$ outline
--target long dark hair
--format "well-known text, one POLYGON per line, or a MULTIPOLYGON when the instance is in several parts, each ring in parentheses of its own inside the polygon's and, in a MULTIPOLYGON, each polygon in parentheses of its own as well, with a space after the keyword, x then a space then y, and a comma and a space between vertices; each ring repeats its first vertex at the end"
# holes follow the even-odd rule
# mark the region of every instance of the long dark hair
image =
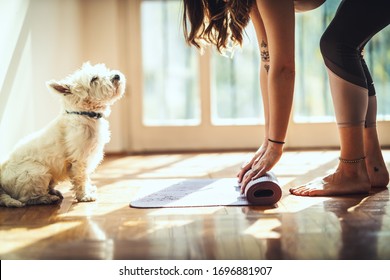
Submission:
POLYGON ((183 22, 184 36, 187 43, 195 46, 199 49, 203 49, 205 43, 215 45, 219 53, 229 48, 229 44, 236 45, 242 45, 243 37, 243 32, 250 19, 249 14, 251 7, 255 0, 183 0, 184 4, 183 22), (188 24, 190 24, 190 31, 188 24))

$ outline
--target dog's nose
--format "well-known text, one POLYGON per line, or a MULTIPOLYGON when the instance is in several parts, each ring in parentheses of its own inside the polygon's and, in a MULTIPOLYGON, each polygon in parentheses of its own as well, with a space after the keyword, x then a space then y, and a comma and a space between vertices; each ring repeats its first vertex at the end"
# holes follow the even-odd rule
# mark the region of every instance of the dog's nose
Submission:
POLYGON ((120 78, 120 75, 116 74, 113 78, 113 80, 118 80, 119 82, 120 78))

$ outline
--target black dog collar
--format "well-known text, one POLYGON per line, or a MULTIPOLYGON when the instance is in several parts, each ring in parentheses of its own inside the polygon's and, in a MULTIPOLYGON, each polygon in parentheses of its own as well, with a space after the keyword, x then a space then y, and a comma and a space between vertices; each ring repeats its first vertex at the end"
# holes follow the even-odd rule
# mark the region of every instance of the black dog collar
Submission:
POLYGON ((73 114, 86 116, 94 119, 99 119, 103 117, 103 114, 101 113, 95 112, 83 111, 77 112, 79 111, 66 111, 67 114, 73 114))

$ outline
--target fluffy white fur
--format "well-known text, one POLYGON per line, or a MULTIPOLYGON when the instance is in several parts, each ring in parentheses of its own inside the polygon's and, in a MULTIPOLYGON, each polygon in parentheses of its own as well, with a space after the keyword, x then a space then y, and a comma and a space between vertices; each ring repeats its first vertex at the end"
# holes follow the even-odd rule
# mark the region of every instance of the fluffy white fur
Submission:
POLYGON ((61 81, 48 81, 47 85, 50 91, 60 95, 64 109, 55 120, 43 129, 21 141, 5 161, 0 164, 0 205, 10 207, 22 207, 26 205, 56 203, 62 199, 62 194, 53 188, 60 182, 69 180, 77 200, 85 202, 96 200, 96 187, 91 184, 90 175, 102 161, 104 145, 110 141, 109 123, 105 118, 110 114, 110 106, 124 94, 125 86, 125 77, 121 72, 107 69, 104 64, 98 64, 93 66, 88 63, 84 63, 81 69, 61 81), (102 114, 102 118, 95 118, 85 115, 80 115, 74 112, 93 112, 102 114))

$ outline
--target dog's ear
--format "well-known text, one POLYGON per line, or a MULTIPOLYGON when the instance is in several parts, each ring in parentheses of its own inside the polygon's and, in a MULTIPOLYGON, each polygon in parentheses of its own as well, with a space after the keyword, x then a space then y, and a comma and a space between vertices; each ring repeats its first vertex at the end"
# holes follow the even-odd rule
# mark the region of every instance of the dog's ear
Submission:
POLYGON ((52 91, 56 93, 57 93, 61 94, 65 96, 73 93, 71 92, 70 87, 70 86, 64 83, 59 82, 52 80, 53 81, 49 81, 46 83, 48 88, 52 91))
POLYGON ((91 69, 92 67, 91 63, 88 61, 83 63, 81 68, 82 70, 91 69))

